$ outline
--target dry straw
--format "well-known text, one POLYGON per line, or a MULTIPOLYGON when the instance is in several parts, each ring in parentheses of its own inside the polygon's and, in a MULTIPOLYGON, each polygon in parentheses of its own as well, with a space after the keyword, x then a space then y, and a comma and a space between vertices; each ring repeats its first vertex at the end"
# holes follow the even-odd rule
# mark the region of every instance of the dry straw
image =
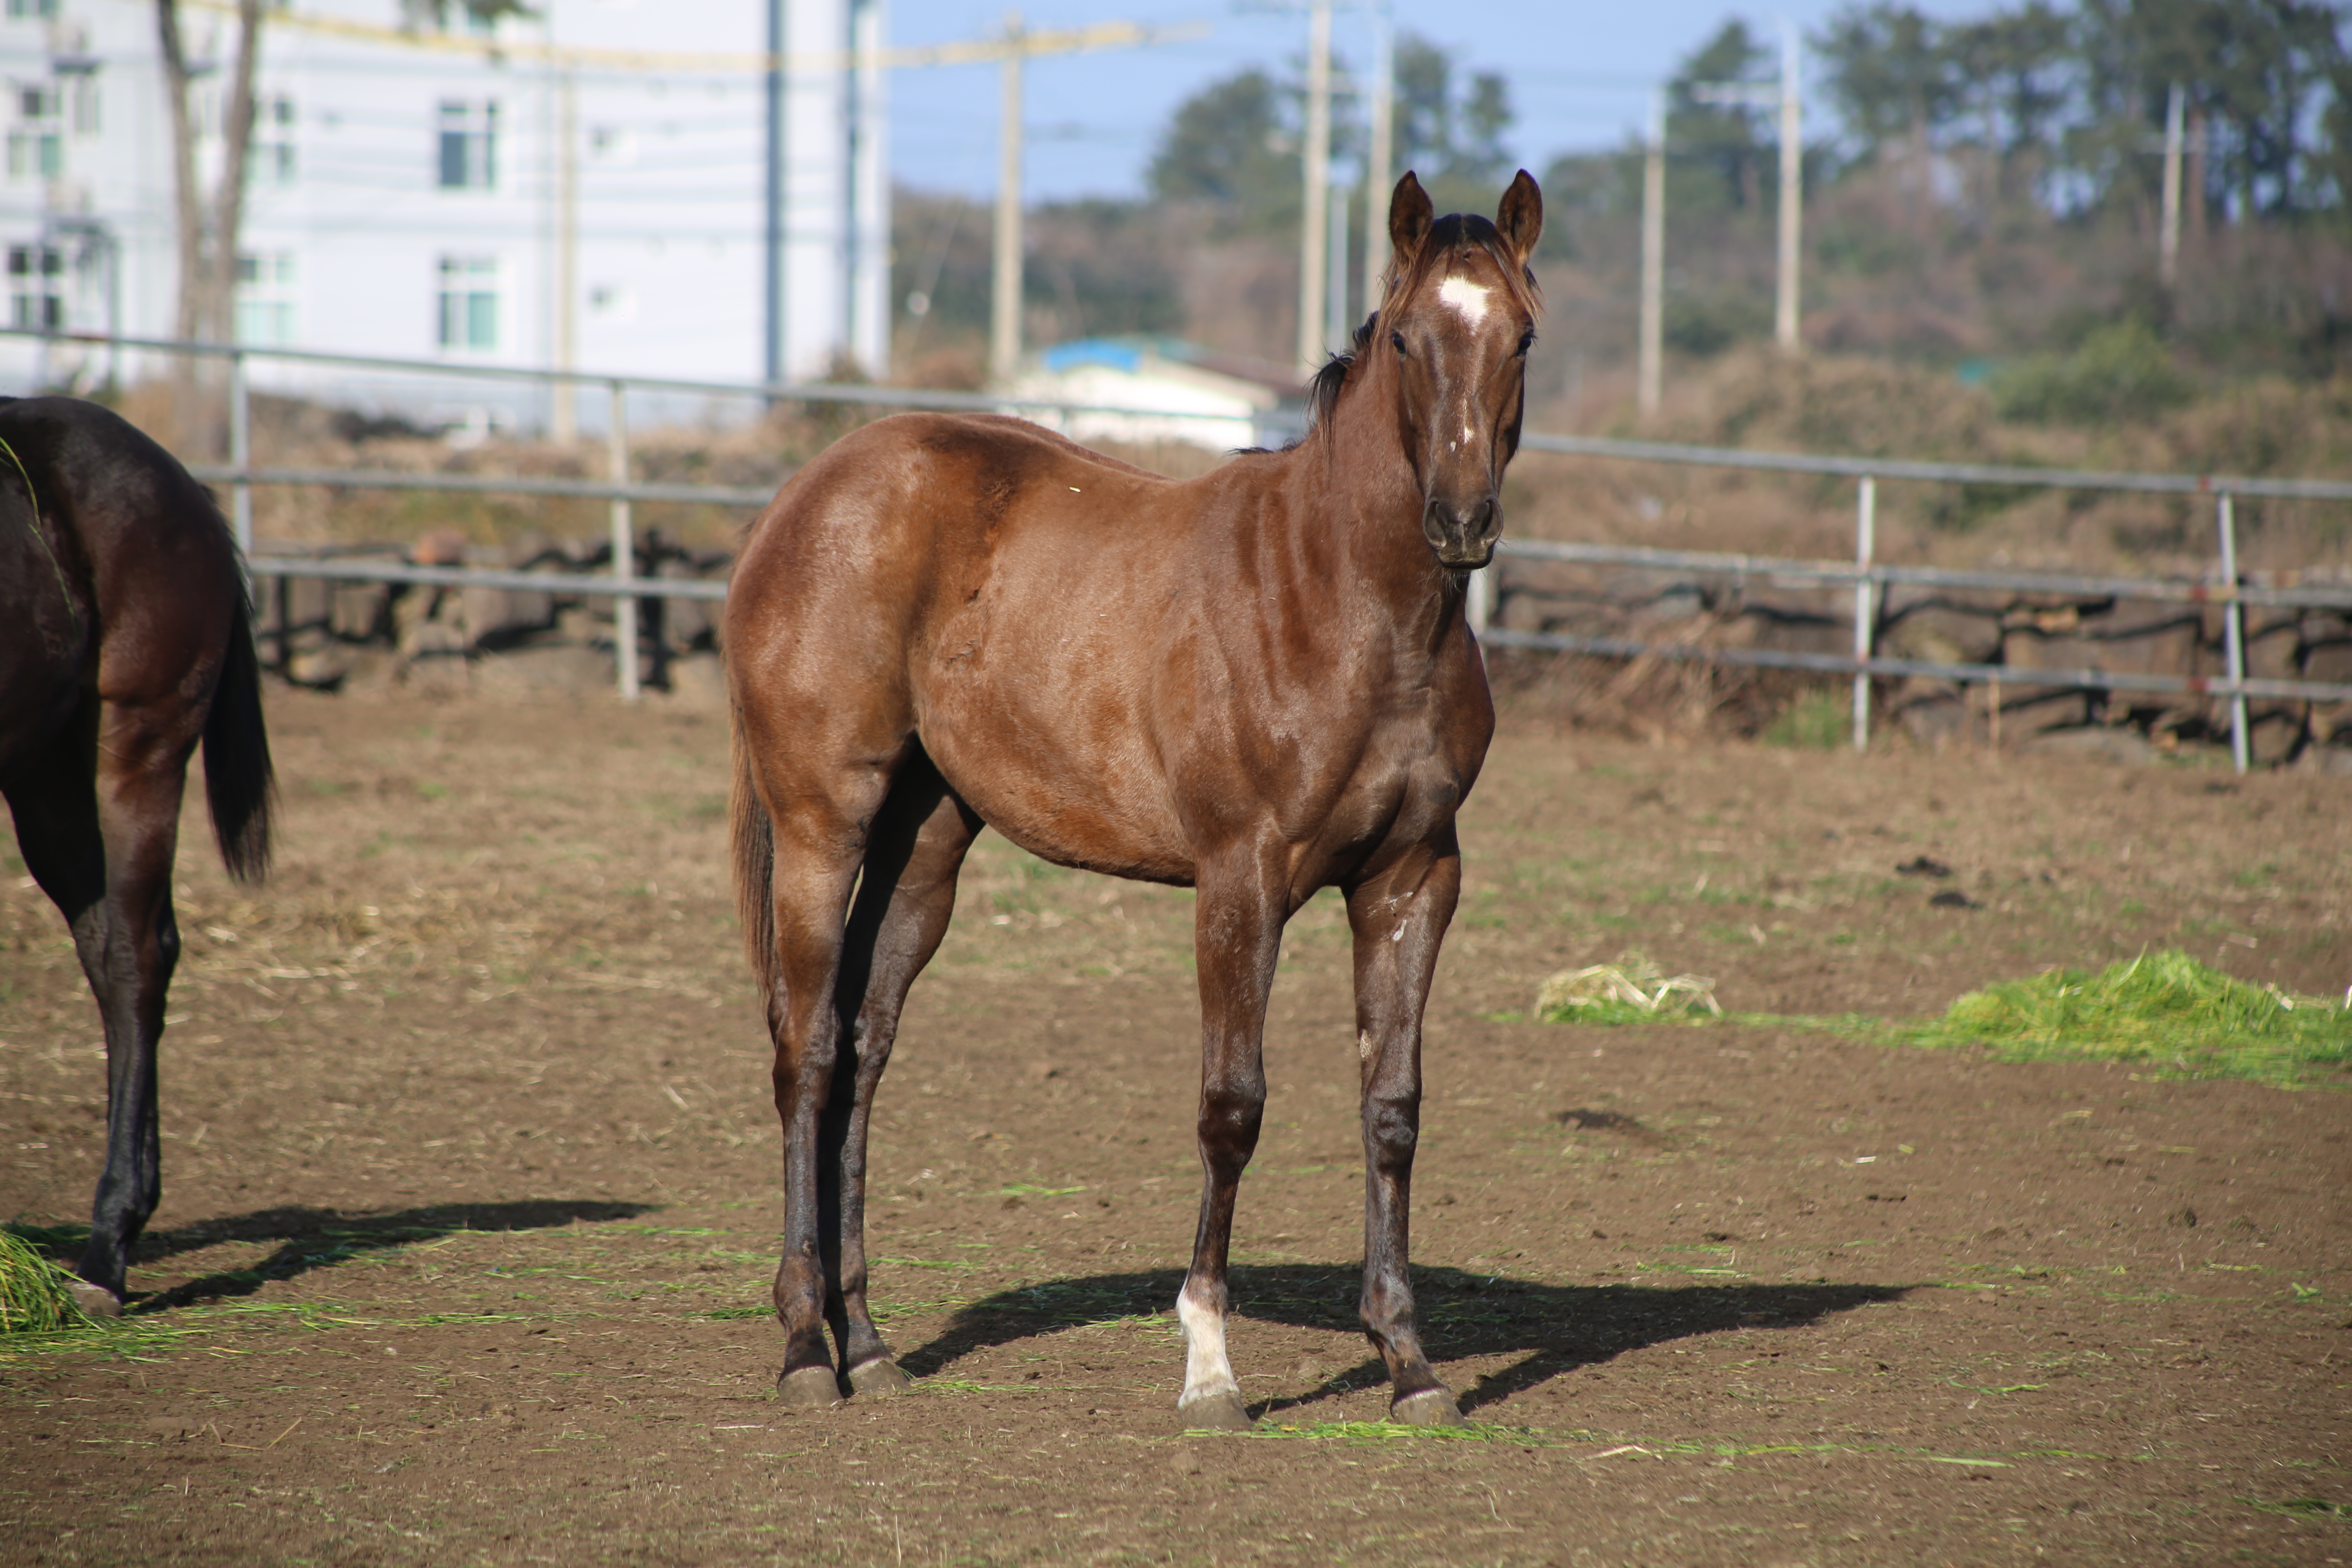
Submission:
POLYGON ((1688 1017, 1699 1013, 1719 1017, 1723 1011, 1713 994, 1713 979, 1687 973, 1667 976, 1644 954, 1633 951, 1621 955, 1614 963, 1598 964, 1554 974, 1543 983, 1537 999, 1537 1016, 1547 1021, 1592 1023, 1633 1022, 1688 1017))

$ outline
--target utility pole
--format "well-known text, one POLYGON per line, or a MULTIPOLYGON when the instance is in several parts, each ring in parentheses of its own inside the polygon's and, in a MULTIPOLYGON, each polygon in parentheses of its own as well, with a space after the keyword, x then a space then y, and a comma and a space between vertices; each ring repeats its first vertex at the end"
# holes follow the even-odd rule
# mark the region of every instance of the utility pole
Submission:
POLYGON ((1329 186, 1331 0, 1313 0, 1310 10, 1302 223, 1297 366, 1302 379, 1314 374, 1323 356, 1318 351, 1325 314, 1327 226, 1323 221, 1329 186))
MULTIPOLYGON (((554 273, 554 368, 563 373, 575 369, 577 361, 578 268, 578 174, 577 75, 568 68, 562 72, 558 83, 556 252, 554 273)), ((569 443, 577 437, 576 388, 569 379, 559 379, 551 386, 551 438, 558 443, 569 443)))
POLYGON ((1025 58, 1020 13, 1007 12, 1004 26, 1005 52, 1002 65, 1002 102, 1000 133, 1000 174, 993 240, 990 371, 992 381, 1002 382, 1012 376, 1021 354, 1024 251, 1023 219, 1023 70, 1025 58))
POLYGON ((2175 81, 2169 88, 2163 148, 2162 202, 2159 243, 2159 281, 2168 289, 2177 283, 2181 207, 2185 99, 2183 85, 2175 81))
POLYGON ((1659 407, 1661 390, 1664 165, 1666 97, 1664 88, 1653 89, 1648 120, 1643 184, 1637 389, 1637 408, 1643 416, 1654 415, 1659 407))
POLYGON ((767 61, 765 68, 765 148, 763 313, 764 317, 763 380, 772 385, 785 380, 785 217, 787 207, 786 153, 786 0, 769 0, 767 10, 767 61))
POLYGON ((1328 255, 1325 339, 1330 353, 1347 353, 1349 334, 1349 192, 1336 184, 1329 192, 1327 230, 1328 251, 1328 255))
POLYGON ((1010 378, 1021 358, 1024 249, 1023 226, 1023 69, 1025 59, 1039 56, 1154 45, 1201 37, 1207 29, 1199 25, 1153 28, 1132 23, 1099 24, 1078 29, 1025 32, 1019 12, 1007 12, 1003 38, 980 44, 950 46, 933 51, 944 64, 994 58, 1001 62, 1003 76, 999 185, 994 226, 989 371, 992 382, 1010 378))
POLYGON ((1793 23, 1783 21, 1781 69, 1778 83, 1717 82, 1693 84, 1692 96, 1700 102, 1763 107, 1777 106, 1780 179, 1777 218, 1778 233, 1775 329, 1776 346, 1791 354, 1801 350, 1800 328, 1801 217, 1801 41, 1793 23))
POLYGON ((1393 22, 1384 4, 1373 11, 1374 47, 1369 101, 1370 138, 1364 183, 1367 206, 1362 291, 1366 313, 1380 310, 1383 302, 1382 282, 1389 258, 1386 202, 1394 180, 1392 135, 1393 106, 1393 22))
POLYGON ((1778 216, 1778 264, 1775 340, 1780 351, 1792 354, 1801 351, 1800 321, 1801 300, 1800 279, 1801 235, 1801 38, 1793 21, 1782 20, 1782 58, 1780 88, 1780 178, 1778 216))

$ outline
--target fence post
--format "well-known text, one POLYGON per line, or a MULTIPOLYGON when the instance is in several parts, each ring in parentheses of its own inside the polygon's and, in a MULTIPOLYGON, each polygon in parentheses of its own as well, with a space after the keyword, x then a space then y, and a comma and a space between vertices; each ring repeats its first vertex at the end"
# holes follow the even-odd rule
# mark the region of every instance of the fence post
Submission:
MULTIPOLYGON (((640 695, 638 662, 638 601, 633 596, 622 595, 615 596, 614 633, 619 694, 624 701, 635 701, 640 695)), ((625 408, 625 384, 616 378, 609 383, 608 454, 611 481, 617 486, 628 484, 630 466, 625 408)), ((609 505, 614 577, 618 584, 633 582, 635 575, 632 506, 628 497, 615 495, 609 505)))
POLYGON ((1494 589, 1492 575, 1496 568, 1491 562, 1488 566, 1470 573, 1465 584, 1465 616, 1469 627, 1475 636, 1483 637, 1487 629, 1491 616, 1491 601, 1494 589))
MULTIPOLYGON (((1875 477, 1865 475, 1859 480, 1856 521, 1856 567, 1865 573, 1874 560, 1875 477)), ((1867 661, 1872 656, 1874 626, 1874 585, 1868 575, 1858 576, 1854 590, 1854 656, 1857 661, 1867 661)), ((1853 744, 1857 752, 1866 752, 1869 735, 1871 692, 1869 673, 1858 670, 1854 676, 1853 692, 1853 744)))
POLYGON ((2233 497, 2225 491, 2218 499, 2217 518, 2221 573, 2228 596, 2224 607, 2223 631, 2226 674, 2232 687, 2230 701, 2231 744, 2234 771, 2242 775, 2249 768, 2249 744, 2246 700, 2242 688, 2245 672, 2243 643, 2243 613, 2234 547, 2233 497))
POLYGON ((233 532, 241 556, 249 557, 253 548, 252 493, 249 479, 252 463, 247 355, 239 350, 230 355, 229 396, 230 462, 238 474, 233 484, 233 532))

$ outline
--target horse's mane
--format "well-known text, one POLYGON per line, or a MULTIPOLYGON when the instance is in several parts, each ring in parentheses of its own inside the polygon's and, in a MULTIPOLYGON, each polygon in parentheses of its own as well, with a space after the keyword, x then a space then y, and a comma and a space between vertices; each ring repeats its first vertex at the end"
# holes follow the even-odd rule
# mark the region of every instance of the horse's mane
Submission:
MULTIPOLYGON (((1452 214, 1436 220, 1411 266, 1402 274, 1391 273, 1382 302, 1410 296, 1441 264, 1475 245, 1493 259, 1517 303, 1536 314, 1542 310, 1542 293, 1531 270, 1516 261, 1491 220, 1477 215, 1452 214)), ((1378 332, 1381 312, 1376 309, 1353 333, 1349 350, 1335 353, 1309 381, 1308 398, 1309 431, 1327 430, 1349 372, 1378 332)))

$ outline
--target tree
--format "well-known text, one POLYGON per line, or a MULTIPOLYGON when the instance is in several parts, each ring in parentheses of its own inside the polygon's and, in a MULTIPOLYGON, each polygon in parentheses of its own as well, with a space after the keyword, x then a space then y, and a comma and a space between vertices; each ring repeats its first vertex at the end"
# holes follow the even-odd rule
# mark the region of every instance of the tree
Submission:
POLYGON ((1279 202, 1276 193, 1298 182, 1296 132, 1282 117, 1279 93, 1271 77, 1255 68, 1209 85, 1180 105, 1162 136, 1146 175, 1152 193, 1160 199, 1206 202, 1238 211, 1279 202))
MULTIPOLYGON (((1752 37, 1744 22, 1733 18, 1683 62, 1669 83, 1670 143, 1687 163, 1696 163, 1715 174, 1698 199, 1706 206, 1754 207, 1759 204, 1761 175, 1769 158, 1761 109, 1748 104, 1711 102, 1703 89, 1732 83, 1754 83, 1768 79, 1772 55, 1752 37)), ((1683 193, 1682 205, 1691 201, 1692 193, 1683 193)))
POLYGON ((1931 19, 1900 0, 1880 0, 1872 5, 1849 9, 1833 20, 1828 31, 1813 39, 1814 50, 1825 60, 1825 88, 1847 131, 1870 156, 1883 155, 1890 147, 1900 146, 1912 157, 1924 157, 1937 134, 1952 120, 1962 100, 1942 29, 1931 19))
MULTIPOLYGON (((178 268, 175 334, 185 341, 227 342, 232 332, 238 237, 242 219, 253 109, 252 81, 261 26, 261 0, 237 0, 238 35, 223 112, 224 161, 207 223, 196 164, 189 91, 195 71, 187 57, 176 0, 157 0, 157 21, 173 143, 175 233, 178 268)), ((198 393, 199 371, 194 362, 184 358, 173 372, 174 412, 182 437, 194 450, 208 454, 217 450, 219 425, 198 393)))
POLYGON ((1998 12, 1979 21, 1948 28, 1942 43, 1960 98, 1979 128, 1983 148, 1995 161, 1995 195, 2017 195, 2017 170, 2032 163, 2025 178, 2032 179, 2055 151, 2056 126, 2074 92, 2070 58, 2074 41, 2072 19, 2051 9, 2044 0, 2031 0, 2016 12, 1998 12))
POLYGON ((1469 77, 1466 93, 1457 93, 1454 59, 1445 49, 1408 32, 1398 38, 1395 52, 1393 142, 1399 170, 1413 169, 1440 210, 1483 211, 1492 205, 1499 182, 1514 164, 1502 141, 1514 120, 1507 80, 1498 73, 1482 72, 1469 77))
MULTIPOLYGON (((234 341, 239 248, 255 112, 253 83, 262 28, 263 0, 236 0, 237 35, 221 109, 223 148, 219 176, 207 199, 198 172, 190 88, 203 66, 188 58, 178 0, 154 0, 173 172, 173 216, 177 269, 174 332, 180 340, 224 343, 234 341)), ((173 370, 174 413, 183 441, 197 452, 218 450, 221 423, 198 383, 218 381, 184 358, 173 370)), ((445 27, 454 11, 461 10, 478 23, 489 24, 503 16, 533 15, 517 0, 401 0, 404 20, 413 26, 426 19, 445 27)))

